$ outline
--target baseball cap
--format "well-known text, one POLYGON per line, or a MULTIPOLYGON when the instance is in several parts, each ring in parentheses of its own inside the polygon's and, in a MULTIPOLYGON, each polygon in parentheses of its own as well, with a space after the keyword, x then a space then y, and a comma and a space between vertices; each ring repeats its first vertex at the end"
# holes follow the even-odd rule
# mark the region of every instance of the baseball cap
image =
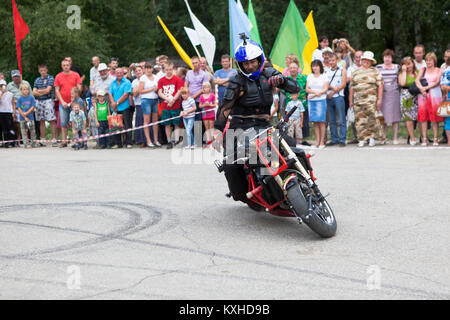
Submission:
POLYGON ((322 54, 327 53, 325 52, 333 53, 332 49, 329 47, 325 47, 327 48, 322 49, 322 54))
POLYGON ((20 74, 21 75, 19 70, 12 70, 11 73, 11 77, 19 76, 20 78, 20 74))
POLYGON ((7 85, 6 81, 4 80, 0 80, 0 86, 3 85, 7 85))
POLYGON ((104 70, 108 70, 108 68, 106 64, 104 63, 100 63, 98 69, 99 72, 104 70))
POLYGON ((106 94, 104 90, 98 90, 96 94, 98 96, 105 96, 106 94))

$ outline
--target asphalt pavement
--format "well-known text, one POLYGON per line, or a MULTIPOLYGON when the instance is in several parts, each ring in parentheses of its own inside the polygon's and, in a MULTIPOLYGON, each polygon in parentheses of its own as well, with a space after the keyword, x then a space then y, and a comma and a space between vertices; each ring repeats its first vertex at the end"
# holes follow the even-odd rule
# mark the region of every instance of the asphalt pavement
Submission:
POLYGON ((312 160, 319 186, 334 210, 338 224, 337 236, 324 240, 292 218, 282 218, 254 211, 223 196, 228 191, 224 176, 218 173, 212 161, 219 154, 201 150, 162 149, 74 150, 70 148, 0 149, 0 299, 450 299, 450 204, 450 148, 387 146, 359 149, 350 144, 347 148, 332 147, 317 151, 312 160))

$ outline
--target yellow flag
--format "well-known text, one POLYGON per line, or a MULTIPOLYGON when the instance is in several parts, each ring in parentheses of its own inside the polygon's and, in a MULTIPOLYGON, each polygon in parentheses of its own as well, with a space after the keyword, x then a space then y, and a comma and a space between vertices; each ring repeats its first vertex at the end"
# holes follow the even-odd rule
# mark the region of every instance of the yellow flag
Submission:
POLYGON ((275 64, 272 64, 274 69, 275 69, 281 73, 284 71, 284 68, 281 67, 275 64))
POLYGON ((174 46, 178 53, 185 63, 189 65, 192 70, 193 68, 193 66, 190 58, 177 41, 174 37, 170 32, 163 22, 159 16, 157 16, 157 18, 161 25, 164 30, 174 46))
POLYGON ((307 75, 311 73, 311 69, 312 55, 314 51, 314 50, 318 48, 318 41, 315 27, 313 17, 312 15, 313 11, 311 11, 305 21, 305 26, 309 34, 310 38, 310 39, 305 46, 302 54, 304 65, 303 74, 307 75))

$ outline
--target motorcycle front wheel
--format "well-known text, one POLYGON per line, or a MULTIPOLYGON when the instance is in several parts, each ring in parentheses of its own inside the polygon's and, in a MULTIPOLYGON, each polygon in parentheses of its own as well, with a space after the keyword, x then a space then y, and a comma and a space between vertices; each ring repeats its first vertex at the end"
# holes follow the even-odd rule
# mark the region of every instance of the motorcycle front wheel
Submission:
POLYGON ((335 235, 337 228, 337 223, 333 212, 326 199, 319 201, 313 196, 311 200, 312 206, 310 212, 309 209, 308 200, 305 196, 299 183, 298 182, 287 190, 287 197, 296 213, 301 217, 304 223, 323 238, 329 238, 335 235))

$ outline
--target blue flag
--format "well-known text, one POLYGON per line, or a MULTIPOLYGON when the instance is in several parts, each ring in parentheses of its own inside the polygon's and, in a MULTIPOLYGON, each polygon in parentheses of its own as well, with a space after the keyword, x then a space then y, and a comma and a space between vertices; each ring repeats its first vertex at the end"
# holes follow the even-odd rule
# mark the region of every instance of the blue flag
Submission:
POLYGON ((250 37, 250 33, 251 25, 250 21, 247 16, 238 6, 235 0, 229 0, 229 6, 230 28, 230 44, 231 56, 234 57, 234 53, 236 48, 242 41, 239 35, 241 33, 245 33, 249 39, 250 37))

